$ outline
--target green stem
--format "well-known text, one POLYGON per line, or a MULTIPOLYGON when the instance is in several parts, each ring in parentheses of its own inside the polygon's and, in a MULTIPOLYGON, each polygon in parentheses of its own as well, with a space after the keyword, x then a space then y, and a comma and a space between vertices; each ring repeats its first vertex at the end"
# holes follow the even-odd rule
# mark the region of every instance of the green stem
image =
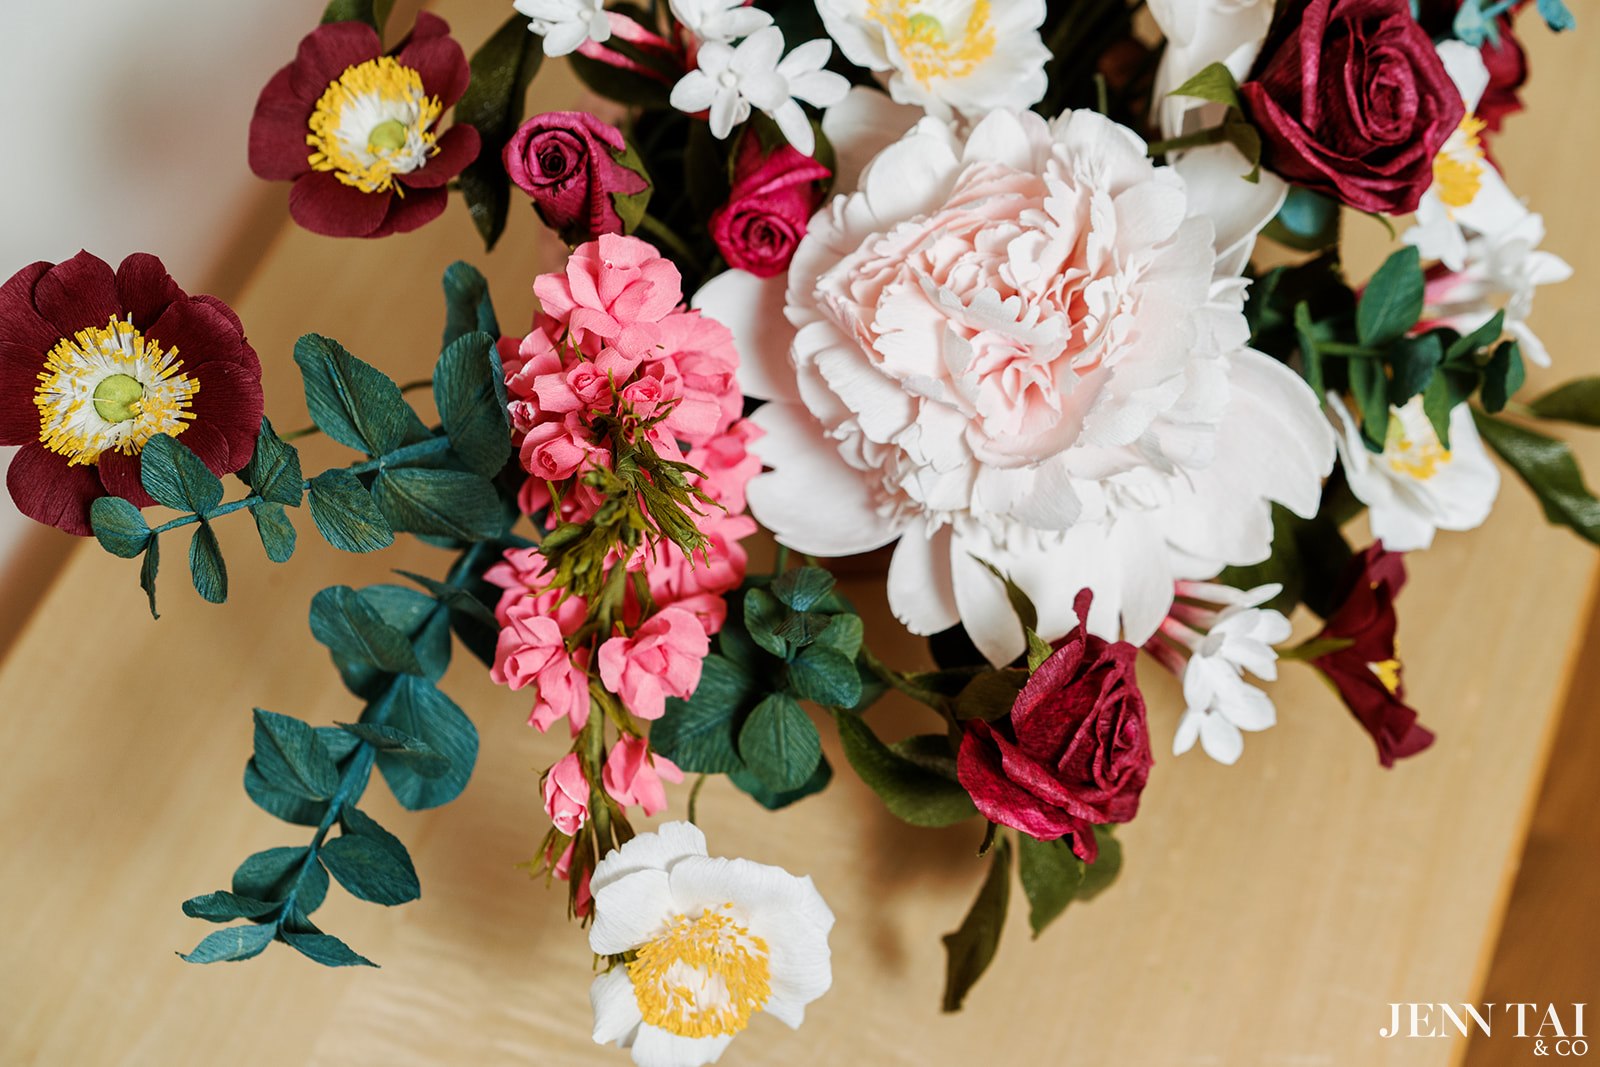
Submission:
POLYGON ((912 682, 906 675, 888 666, 864 645, 858 654, 862 663, 879 678, 895 690, 939 712, 942 716, 949 717, 948 701, 943 695, 921 687, 912 682))
POLYGON ((1225 126, 1219 125, 1214 127, 1210 127, 1185 135, 1151 143, 1147 147, 1147 156, 1154 157, 1182 149, 1222 143, 1226 139, 1225 126))
MULTIPOLYGON (((318 827, 290 891, 282 903, 277 922, 280 929, 292 915, 299 885, 305 873, 317 860, 318 853, 333 825, 337 822, 345 806, 350 805, 364 792, 375 758, 375 749, 369 742, 361 741, 351 756, 334 794, 318 827)), ((379 702, 385 707, 388 702, 388 693, 379 702)))
POLYGON ((669 250, 699 272, 703 272, 703 267, 698 258, 684 240, 659 220, 647 214, 640 219, 638 230, 655 238, 667 246, 669 250))
POLYGON ((380 457, 374 458, 346 468, 353 475, 368 473, 386 466, 401 465, 416 459, 429 457, 445 451, 450 447, 448 438, 441 435, 408 445, 380 457))
POLYGON ((1381 358, 1381 353, 1369 348, 1359 345, 1340 342, 1326 342, 1320 341, 1315 343, 1319 354, 1363 358, 1381 358))
MULTIPOLYGON (((204 516, 206 521, 241 510, 254 507, 263 502, 262 497, 251 495, 236 501, 221 505, 204 516)), ((196 523, 203 517, 197 513, 193 513, 171 520, 151 530, 152 534, 159 534, 169 530, 196 523)))
POLYGON ((698 777, 691 789, 687 803, 687 819, 692 824, 697 825, 697 806, 699 795, 707 780, 710 775, 702 773, 698 777))

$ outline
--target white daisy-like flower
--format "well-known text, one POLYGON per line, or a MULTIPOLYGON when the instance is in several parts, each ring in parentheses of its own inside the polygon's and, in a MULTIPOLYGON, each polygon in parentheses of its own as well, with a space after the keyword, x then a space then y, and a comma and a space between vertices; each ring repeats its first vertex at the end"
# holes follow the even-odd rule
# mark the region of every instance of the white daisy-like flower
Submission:
POLYGON ((1030 112, 995 111, 966 133, 928 117, 872 159, 858 185, 813 217, 784 283, 730 271, 701 288, 695 303, 732 329, 740 345, 743 391, 770 401, 753 416, 766 434, 755 447, 770 468, 750 484, 751 512, 786 545, 821 556, 852 555, 898 541, 887 582, 891 607, 913 633, 930 634, 961 623, 991 662, 1006 663, 1022 652, 1022 636, 1002 585, 980 560, 1008 575, 1040 606, 1040 635, 1053 641, 1074 626, 1070 592, 1087 587, 1095 594, 1089 629, 1142 644, 1168 614, 1175 580, 1208 578, 1230 563, 1260 562, 1270 553, 1272 500, 1310 516, 1334 457, 1333 435, 1314 396, 1294 371, 1249 347, 1242 307, 1244 287, 1218 243, 1252 239, 1257 219, 1222 230, 1212 184, 1188 185, 1182 167, 1156 167, 1134 133, 1091 111, 1072 112, 1051 123, 1030 112))
POLYGON ((1047 88, 1046 65, 1051 57, 1038 32, 1046 13, 1045 0, 816 0, 818 10, 829 33, 846 57, 859 66, 888 74, 888 88, 895 101, 922 107, 930 114, 949 119, 957 111, 973 119, 998 108, 1025 109, 1042 98, 1047 88))
POLYGON ((1402 552, 1429 548, 1437 530, 1464 531, 1478 527, 1486 519, 1498 494, 1500 472, 1485 451, 1467 405, 1460 404, 1450 413, 1450 448, 1444 448, 1425 413, 1421 395, 1413 398, 1403 407, 1392 409, 1383 452, 1374 454, 1364 446, 1356 421, 1338 396, 1330 393, 1328 403, 1340 432, 1338 448, 1352 493, 1369 507, 1372 535, 1390 550, 1402 552))
POLYGON ((1207 755, 1224 764, 1234 764, 1243 752, 1242 731, 1262 731, 1276 724, 1275 707, 1267 694, 1244 677, 1246 671, 1265 682, 1277 679, 1277 644, 1289 638, 1292 626, 1279 611, 1259 607, 1282 591, 1276 583, 1244 592, 1206 583, 1180 583, 1173 613, 1162 625, 1160 634, 1189 651, 1182 677, 1186 706, 1174 737, 1174 755, 1188 751, 1198 739, 1207 755), (1228 605, 1218 610, 1207 605, 1207 601, 1228 605))
POLYGON ((825 108, 841 101, 849 90, 848 81, 838 74, 824 70, 833 46, 824 39, 809 41, 784 55, 784 39, 780 28, 768 25, 734 46, 710 40, 702 45, 697 54, 697 69, 688 73, 674 86, 670 99, 673 107, 691 114, 709 110, 710 130, 719 140, 727 137, 735 127, 748 119, 753 106, 771 117, 795 149, 810 156, 815 148, 815 136, 809 119, 798 100, 825 108))
POLYGON ((762 9, 746 5, 744 0, 670 0, 670 9, 675 19, 702 41, 730 42, 750 35, 771 24, 772 16, 762 9))
POLYGON ((554 57, 567 55, 577 50, 587 41, 604 42, 611 37, 610 23, 604 8, 605 0, 514 0, 514 9, 531 19, 529 30, 543 37, 543 48, 546 56, 554 57))
POLYGON ((595 920, 590 932, 591 949, 599 956, 634 955, 595 979, 591 989, 595 1041, 630 1048, 639 1067, 695 1067, 714 1062, 756 1015, 765 1012, 794 1029, 802 1024, 806 1006, 830 989, 832 977, 828 936, 835 918, 809 877, 796 877, 779 868, 740 859, 708 858, 704 833, 688 822, 672 822, 633 838, 598 864, 591 877, 595 920))

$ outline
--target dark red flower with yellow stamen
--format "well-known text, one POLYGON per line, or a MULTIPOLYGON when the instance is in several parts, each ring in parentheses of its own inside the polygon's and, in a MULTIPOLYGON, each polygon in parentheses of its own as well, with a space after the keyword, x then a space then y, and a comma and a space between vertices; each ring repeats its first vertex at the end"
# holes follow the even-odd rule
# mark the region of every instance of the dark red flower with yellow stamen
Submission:
POLYGON ((441 115, 461 98, 471 77, 466 57, 442 18, 419 13, 413 33, 390 55, 384 55, 379 35, 366 23, 353 21, 324 24, 301 40, 295 61, 274 74, 260 95, 249 129, 250 168, 262 179, 292 181, 289 211, 298 224, 316 233, 341 237, 380 237, 416 229, 442 214, 446 203, 446 184, 476 159, 481 145, 477 129, 460 123, 441 133, 436 128, 441 115))
POLYGON ((152 435, 176 436, 219 475, 241 469, 252 455, 263 412, 260 363, 233 311, 214 296, 187 296, 155 256, 139 253, 127 257, 116 270, 86 251, 60 264, 38 262, 24 268, 0 287, 0 444, 23 446, 8 468, 6 486, 22 514, 77 535, 90 534, 89 507, 100 496, 116 495, 142 507, 155 504, 141 486, 141 450, 152 435))

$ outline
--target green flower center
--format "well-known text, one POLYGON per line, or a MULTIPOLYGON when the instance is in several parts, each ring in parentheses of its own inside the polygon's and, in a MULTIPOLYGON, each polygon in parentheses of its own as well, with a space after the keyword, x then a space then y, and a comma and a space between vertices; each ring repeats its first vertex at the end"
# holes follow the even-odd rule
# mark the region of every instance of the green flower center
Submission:
POLYGON ((934 16, 922 13, 910 15, 908 22, 909 36, 911 40, 931 44, 942 44, 945 39, 942 23, 934 16))
POLYGON ((108 423, 121 423, 134 419, 139 412, 138 405, 144 394, 144 389, 140 382, 130 375, 119 373, 108 376, 93 391, 93 402, 96 413, 108 423))
POLYGON ((396 151, 405 145, 408 131, 406 125, 397 119, 389 119, 376 126, 369 134, 368 147, 373 151, 385 150, 396 151))

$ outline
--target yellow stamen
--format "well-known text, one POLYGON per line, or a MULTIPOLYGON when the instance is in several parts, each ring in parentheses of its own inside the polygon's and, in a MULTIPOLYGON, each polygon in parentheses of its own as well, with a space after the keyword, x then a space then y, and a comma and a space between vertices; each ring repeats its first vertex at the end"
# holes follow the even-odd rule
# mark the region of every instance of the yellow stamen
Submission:
POLYGON ((1429 428, 1423 440, 1416 440, 1409 437, 1397 417, 1391 420, 1384 452, 1388 465, 1394 472, 1421 481, 1430 479, 1451 462, 1451 452, 1442 445, 1429 428))
POLYGON ((368 192, 381 192, 396 187, 394 177, 417 169, 438 150, 432 127, 443 111, 439 98, 427 96, 419 72, 385 56, 348 68, 323 92, 309 121, 308 145, 313 149, 307 160, 314 170, 333 172, 340 182, 368 192))
POLYGON ((1398 659, 1390 659, 1384 661, 1367 664, 1369 668, 1378 678, 1391 695, 1397 695, 1400 687, 1401 681, 1400 677, 1401 665, 1398 659))
POLYGON ((882 26, 887 31, 906 60, 912 77, 926 87, 936 78, 958 79, 966 77, 995 52, 996 32, 990 21, 990 0, 976 0, 960 33, 951 34, 936 16, 913 10, 919 0, 870 0, 866 17, 882 26))
POLYGON ((771 995, 768 947, 763 939, 754 936, 727 913, 734 906, 730 902, 721 909, 709 909, 693 920, 682 914, 674 916, 665 933, 640 947, 634 960, 626 964, 644 1022, 680 1036, 695 1038, 732 1035, 745 1029, 753 1015, 764 1007, 771 995))
POLYGON ((1482 178, 1486 164, 1482 146, 1478 135, 1485 125, 1483 121, 1469 113, 1464 118, 1436 157, 1434 163, 1434 179, 1440 201, 1450 208, 1462 208, 1472 203, 1482 186, 1482 178))

